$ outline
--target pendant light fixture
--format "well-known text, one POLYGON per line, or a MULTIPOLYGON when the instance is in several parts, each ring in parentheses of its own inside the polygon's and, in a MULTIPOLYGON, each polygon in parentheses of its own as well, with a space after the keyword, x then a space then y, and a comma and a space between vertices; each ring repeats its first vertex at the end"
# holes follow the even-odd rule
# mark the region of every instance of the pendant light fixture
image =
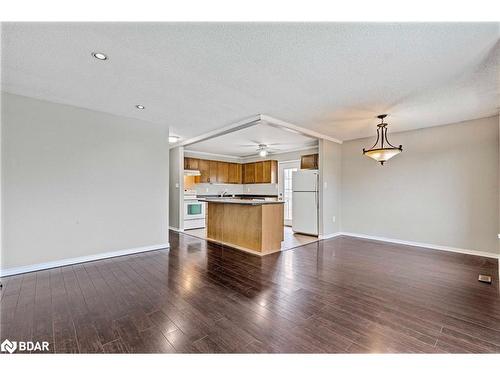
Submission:
POLYGON ((375 144, 371 148, 367 150, 363 148, 363 154, 379 162, 383 165, 386 161, 390 159, 396 155, 402 152, 402 144, 397 147, 393 146, 388 140, 387 135, 387 123, 384 122, 384 118, 387 117, 387 114, 383 114, 378 116, 377 116, 381 121, 381 123, 377 125, 377 138, 375 144))

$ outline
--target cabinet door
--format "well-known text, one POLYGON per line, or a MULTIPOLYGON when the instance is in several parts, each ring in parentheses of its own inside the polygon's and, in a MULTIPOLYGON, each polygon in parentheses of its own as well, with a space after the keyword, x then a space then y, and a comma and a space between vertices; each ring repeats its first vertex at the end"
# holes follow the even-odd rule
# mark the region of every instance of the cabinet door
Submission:
POLYGON ((189 169, 189 158, 185 157, 184 160, 184 169, 189 169))
POLYGON ((318 169, 318 154, 311 154, 309 155, 305 155, 301 156, 301 169, 318 169))
POLYGON ((188 169, 193 170, 198 170, 199 166, 199 159, 192 158, 188 158, 188 169))
POLYGON ((229 181, 229 163, 225 162, 217 162, 218 167, 217 168, 217 182, 220 183, 228 183, 229 181))
POLYGON ((272 160, 271 163, 271 183, 279 183, 278 162, 277 160, 272 160))
POLYGON ((243 165, 238 163, 237 164, 237 173, 236 184, 242 184, 243 176, 243 165))
POLYGON ((236 184, 241 183, 241 164, 235 163, 227 163, 229 164, 228 169, 229 179, 228 177, 228 182, 232 184, 236 184))
POLYGON ((243 169, 243 174, 244 172, 243 180, 245 184, 255 183, 255 163, 245 163, 243 169))
POLYGON ((270 183, 272 182, 271 169, 272 161, 270 160, 269 160, 262 162, 263 166, 262 167, 263 171, 262 176, 263 174, 262 182, 265 183, 270 183))
POLYGON ((263 164, 263 177, 262 182, 265 183, 277 183, 278 181, 277 176, 278 178, 278 162, 275 160, 269 160, 262 162, 263 164))
POLYGON ((209 161, 207 160, 200 159, 198 162, 198 168, 202 176, 198 176, 198 181, 201 183, 208 183, 210 178, 210 168, 209 161))
POLYGON ((208 182, 213 183, 214 183, 218 182, 217 178, 218 166, 218 162, 216 161, 209 161, 209 178, 208 182))
POLYGON ((255 165, 255 183, 264 183, 264 170, 263 172, 264 166, 264 162, 256 162, 255 165))

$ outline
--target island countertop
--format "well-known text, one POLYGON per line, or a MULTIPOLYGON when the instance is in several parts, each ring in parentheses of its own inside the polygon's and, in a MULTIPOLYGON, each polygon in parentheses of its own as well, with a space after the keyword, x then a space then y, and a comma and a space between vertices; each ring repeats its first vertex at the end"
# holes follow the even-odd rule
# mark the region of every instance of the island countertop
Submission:
POLYGON ((286 202, 282 200, 272 199, 251 199, 229 198, 197 198, 198 201, 207 202, 221 203, 228 204, 233 204, 256 205, 279 204, 283 204, 286 202))

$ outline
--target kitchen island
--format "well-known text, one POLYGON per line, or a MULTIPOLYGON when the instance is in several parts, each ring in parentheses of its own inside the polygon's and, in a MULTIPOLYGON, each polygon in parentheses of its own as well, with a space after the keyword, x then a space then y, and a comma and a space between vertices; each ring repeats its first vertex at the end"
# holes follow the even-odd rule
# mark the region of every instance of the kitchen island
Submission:
POLYGON ((198 200, 207 202, 207 236, 209 240, 229 246, 258 255, 264 255, 281 250, 281 242, 284 238, 284 201, 275 200, 224 198, 208 198, 198 200))

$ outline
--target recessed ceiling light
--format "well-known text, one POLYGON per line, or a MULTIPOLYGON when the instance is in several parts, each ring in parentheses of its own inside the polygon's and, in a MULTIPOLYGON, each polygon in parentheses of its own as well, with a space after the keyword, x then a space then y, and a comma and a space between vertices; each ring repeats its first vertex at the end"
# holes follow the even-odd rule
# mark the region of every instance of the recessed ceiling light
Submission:
POLYGON ((178 136, 170 135, 169 138, 169 143, 172 144, 178 142, 179 138, 178 136))
POLYGON ((98 52, 93 52, 92 55, 95 58, 101 60, 107 60, 108 58, 105 54, 98 52))
POLYGON ((138 109, 141 109, 142 110, 146 108, 142 105, 136 105, 137 110, 138 109))

